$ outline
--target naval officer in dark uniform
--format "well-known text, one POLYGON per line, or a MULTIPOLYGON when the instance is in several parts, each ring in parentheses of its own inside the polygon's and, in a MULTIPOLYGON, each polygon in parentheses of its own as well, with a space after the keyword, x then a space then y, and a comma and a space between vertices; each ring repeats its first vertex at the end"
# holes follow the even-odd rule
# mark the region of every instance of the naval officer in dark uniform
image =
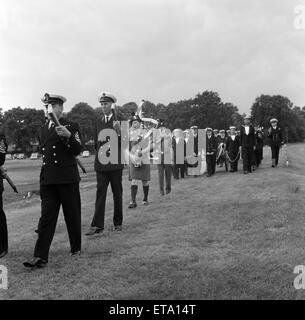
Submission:
POLYGON ((24 263, 24 267, 35 268, 40 268, 45 266, 48 261, 49 251, 55 231, 60 208, 62 206, 64 216, 67 227, 69 237, 72 256, 80 254, 81 248, 81 204, 79 187, 80 177, 77 165, 76 156, 80 154, 81 150, 81 145, 79 129, 78 125, 62 118, 63 110, 63 105, 66 100, 63 96, 46 94, 42 100, 44 103, 52 106, 52 111, 58 118, 60 126, 57 126, 49 119, 46 124, 42 127, 39 138, 40 146, 43 160, 40 177, 41 217, 39 222, 38 237, 34 252, 34 258, 24 263))
POLYGON ((281 128, 278 127, 278 119, 274 118, 270 120, 271 127, 268 130, 268 138, 269 138, 272 155, 272 167, 276 167, 278 164, 279 156, 279 152, 281 147, 284 143, 283 135, 282 132, 281 128))
MULTIPOLYGON (((107 192, 108 187, 110 182, 113 195, 114 206, 113 225, 114 223, 112 230, 118 232, 122 230, 123 215, 122 198, 123 191, 122 182, 122 173, 124 166, 121 160, 121 150, 120 123, 115 118, 115 109, 112 108, 117 100, 112 94, 102 92, 98 97, 104 115, 96 121, 95 134, 95 141, 96 155, 94 167, 96 172, 97 182, 96 200, 95 205, 95 210, 91 226, 85 236, 93 236, 102 233, 104 229, 105 211, 107 192), (118 137, 117 158, 115 162, 108 161, 107 164, 100 160, 103 155, 103 146, 111 140, 105 139, 102 136, 102 131, 106 129, 114 129, 118 137)), ((106 156, 110 158, 112 150, 111 146, 106 152, 106 156)))
MULTIPOLYGON (((3 258, 8 252, 8 238, 7 223, 5 214, 3 208, 3 202, 2 195, 4 190, 3 183, 3 179, 1 175, 0 176, 0 258, 3 258)), ((2 133, 0 133, 0 166, 4 165, 7 149, 7 145, 5 135, 2 133)))

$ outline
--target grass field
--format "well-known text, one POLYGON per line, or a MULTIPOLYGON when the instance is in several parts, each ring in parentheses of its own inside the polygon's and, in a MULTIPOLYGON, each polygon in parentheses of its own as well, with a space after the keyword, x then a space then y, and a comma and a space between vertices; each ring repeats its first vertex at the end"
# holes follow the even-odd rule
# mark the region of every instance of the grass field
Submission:
MULTIPOLYGON (((48 266, 42 270, 30 271, 23 268, 22 262, 32 256, 36 236, 34 232, 40 215, 40 201, 36 195, 27 203, 21 198, 26 192, 38 189, 39 161, 8 161, 6 165, 12 178, 20 190, 22 195, 14 195, 7 185, 4 198, 9 227, 9 239, 10 253, 0 263, 6 265, 9 271, 9 290, 0 292, 0 299, 305 299, 305 293, 301 290, 294 290, 294 266, 305 264, 305 198, 305 144, 294 144, 289 146, 289 167, 285 168, 283 156, 277 169, 270 168, 270 151, 266 149, 262 167, 253 174, 245 176, 240 172, 228 175, 221 169, 211 178, 190 178, 173 182, 172 194, 161 198, 158 192, 157 171, 152 171, 150 203, 146 208, 140 205, 134 210, 126 209, 129 201, 130 189, 126 175, 124 179, 124 228, 122 233, 117 234, 107 231, 100 237, 92 239, 83 238, 83 255, 76 260, 70 258, 66 228, 61 214, 51 249, 48 266)), ((89 173, 81 182, 83 232, 87 230, 92 218, 95 198, 95 176, 93 170, 93 158, 84 161, 89 173)), ((112 197, 109 191, 108 196, 106 226, 112 227, 112 197)))

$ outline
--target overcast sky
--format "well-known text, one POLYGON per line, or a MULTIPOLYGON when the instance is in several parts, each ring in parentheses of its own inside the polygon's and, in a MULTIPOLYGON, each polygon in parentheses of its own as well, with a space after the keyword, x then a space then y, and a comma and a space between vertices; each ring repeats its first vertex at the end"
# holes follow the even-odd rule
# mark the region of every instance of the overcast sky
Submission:
POLYGON ((305 30, 294 29, 295 5, 305 4, 305 0, 121 0, 0 0, 0 107, 6 109, 17 106, 28 107, 41 107, 40 97, 46 92, 64 95, 67 99, 67 110, 80 101, 87 102, 93 107, 98 106, 97 98, 98 93, 105 90, 117 96, 119 105, 131 101, 139 102, 142 98, 158 103, 166 104, 191 97, 205 90, 217 91, 224 102, 231 102, 237 105, 241 112, 247 112, 256 97, 262 93, 287 95, 296 105, 305 106, 305 30))

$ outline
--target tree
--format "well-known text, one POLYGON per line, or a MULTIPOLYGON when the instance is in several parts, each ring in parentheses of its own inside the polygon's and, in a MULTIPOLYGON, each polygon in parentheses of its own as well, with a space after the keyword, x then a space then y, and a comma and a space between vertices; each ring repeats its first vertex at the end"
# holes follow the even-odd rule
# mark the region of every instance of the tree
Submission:
POLYGON ((32 144, 37 143, 38 139, 39 131, 41 127, 45 122, 45 114, 43 110, 40 110, 28 108, 22 109, 21 107, 17 107, 12 109, 5 112, 3 117, 4 127, 8 143, 11 144, 15 144, 15 148, 25 153, 30 153, 32 149, 32 144))
POLYGON ((289 141, 294 142, 303 141, 305 137, 305 127, 303 115, 303 111, 300 110, 300 108, 293 108, 293 103, 286 97, 279 95, 262 95, 257 97, 251 108, 251 113, 253 120, 254 124, 262 126, 266 128, 270 127, 270 119, 275 117, 279 120, 279 125, 284 131, 288 131, 289 141))
POLYGON ((80 128, 81 140, 83 145, 90 140, 94 139, 94 132, 96 117, 96 113, 94 109, 86 103, 84 102, 80 102, 75 105, 71 110, 71 111, 67 113, 67 119, 78 124, 80 128))

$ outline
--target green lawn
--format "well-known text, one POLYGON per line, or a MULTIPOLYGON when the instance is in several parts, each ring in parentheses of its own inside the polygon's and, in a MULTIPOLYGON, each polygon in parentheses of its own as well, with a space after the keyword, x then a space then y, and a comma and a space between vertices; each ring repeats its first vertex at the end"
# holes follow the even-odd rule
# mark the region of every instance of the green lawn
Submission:
MULTIPOLYGON (((34 232, 40 213, 40 203, 37 195, 27 204, 6 187, 5 205, 9 226, 10 254, 0 262, 9 268, 9 290, 0 292, 2 299, 304 299, 305 293, 301 290, 295 290, 293 286, 294 275, 293 270, 296 265, 305 264, 305 195, 305 144, 289 145, 289 168, 282 157, 280 167, 273 170, 270 166, 270 151, 266 149, 262 168, 253 174, 245 176, 240 172, 228 175, 221 168, 213 178, 190 178, 173 182, 173 193, 161 198, 158 193, 157 171, 152 172, 150 203, 146 208, 140 205, 134 210, 125 210, 123 233, 117 235, 107 230, 100 238, 90 239, 83 237, 83 255, 76 260, 70 259, 67 232, 61 215, 50 254, 48 267, 42 270, 30 271, 23 269, 22 262, 32 255, 36 237, 34 232)), ((23 193, 37 188, 39 168, 38 163, 27 161, 22 163, 6 162, 10 174, 23 193)), ((89 174, 81 183, 82 194, 83 232, 89 226, 93 213, 95 197, 95 183, 91 157, 85 161, 89 174)), ((112 197, 110 193, 108 197, 106 227, 112 227, 112 197)), ((130 192, 129 181, 124 176, 124 206, 128 205, 130 192)), ((142 189, 138 199, 142 200, 142 189)))

